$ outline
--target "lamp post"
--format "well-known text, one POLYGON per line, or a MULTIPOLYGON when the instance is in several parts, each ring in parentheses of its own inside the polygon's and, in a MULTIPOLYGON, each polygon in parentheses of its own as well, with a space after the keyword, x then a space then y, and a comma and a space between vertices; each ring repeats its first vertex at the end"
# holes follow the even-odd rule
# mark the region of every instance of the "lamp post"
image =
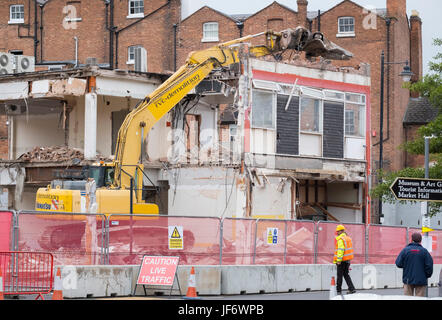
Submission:
MULTIPOLYGON (((413 74, 410 69, 408 60, 404 62, 391 62, 385 61, 384 51, 382 51, 381 56, 381 72, 380 95, 380 122, 379 139, 380 137, 379 146, 379 171, 382 171, 383 167, 383 140, 384 142, 383 133, 383 124, 384 120, 383 116, 384 110, 384 87, 385 65, 400 64, 405 64, 403 71, 399 74, 402 78, 404 82, 409 82, 413 74)), ((382 196, 379 200, 379 218, 382 217, 382 196)), ((379 183, 382 183, 381 175, 379 173, 379 183)), ((386 93, 389 94, 389 92, 386 93)))

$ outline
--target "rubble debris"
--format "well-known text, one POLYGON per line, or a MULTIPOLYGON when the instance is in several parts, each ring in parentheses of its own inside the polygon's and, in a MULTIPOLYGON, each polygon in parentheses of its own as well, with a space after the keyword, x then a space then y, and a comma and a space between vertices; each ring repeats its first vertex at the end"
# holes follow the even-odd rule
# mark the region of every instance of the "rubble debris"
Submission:
POLYGON ((80 160, 84 160, 84 155, 82 150, 77 148, 70 148, 63 146, 56 146, 42 147, 38 146, 31 150, 21 155, 18 159, 19 160, 32 162, 43 161, 51 161, 55 162, 70 161, 74 161, 74 159, 80 160))

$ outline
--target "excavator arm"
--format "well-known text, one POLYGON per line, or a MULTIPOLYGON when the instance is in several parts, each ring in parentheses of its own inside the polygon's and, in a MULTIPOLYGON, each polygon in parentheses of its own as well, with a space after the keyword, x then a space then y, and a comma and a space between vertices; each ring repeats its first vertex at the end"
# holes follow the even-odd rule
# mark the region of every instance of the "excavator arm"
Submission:
POLYGON ((116 149, 114 181, 113 188, 130 188, 132 177, 137 186, 137 201, 141 202, 141 194, 142 176, 139 171, 143 165, 139 163, 141 152, 141 143, 146 137, 151 128, 168 112, 176 105, 214 69, 230 65, 239 62, 240 44, 248 42, 254 38, 265 35, 266 40, 264 45, 249 47, 250 56, 258 57, 278 53, 287 49, 294 49, 300 51, 306 51, 308 56, 316 56, 320 55, 326 58, 339 59, 349 59, 352 54, 324 39, 311 34, 307 29, 299 27, 295 29, 288 29, 281 32, 274 32, 270 31, 248 36, 223 43, 207 49, 191 53, 183 66, 153 92, 146 97, 125 119, 119 131, 116 149))

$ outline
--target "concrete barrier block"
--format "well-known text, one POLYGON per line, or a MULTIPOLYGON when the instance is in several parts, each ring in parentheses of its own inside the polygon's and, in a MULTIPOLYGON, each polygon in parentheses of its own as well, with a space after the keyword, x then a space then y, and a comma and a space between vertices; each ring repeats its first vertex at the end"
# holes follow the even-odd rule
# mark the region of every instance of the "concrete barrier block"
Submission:
MULTIPOLYGON (((334 276, 336 281, 337 272, 336 265, 332 264, 328 264, 324 265, 317 265, 320 267, 321 273, 321 290, 330 290, 331 280, 332 276, 333 278, 334 276)), ((344 283, 345 285, 345 280, 344 283)))
POLYGON ((275 265, 268 266, 258 265, 243 265, 239 266, 221 266, 221 277, 222 281, 221 290, 221 294, 235 294, 258 293, 263 293, 276 292, 276 280, 275 282, 276 269, 275 265))
POLYGON ((396 266, 394 265, 380 264, 374 264, 376 265, 372 265, 376 268, 376 288, 380 289, 387 288, 395 288, 397 284, 396 283, 396 266))
POLYGON ((440 274, 442 267, 441 265, 433 265, 433 272, 432 276, 428 279, 428 285, 430 286, 437 287, 440 279, 440 274))
POLYGON ((321 290, 321 272, 320 268, 316 265, 277 265, 276 268, 276 292, 303 291, 317 290, 321 290))
POLYGON ((63 296, 67 298, 105 297, 114 296, 126 296, 130 294, 131 288, 132 270, 126 266, 60 266, 61 270, 62 280, 63 296))

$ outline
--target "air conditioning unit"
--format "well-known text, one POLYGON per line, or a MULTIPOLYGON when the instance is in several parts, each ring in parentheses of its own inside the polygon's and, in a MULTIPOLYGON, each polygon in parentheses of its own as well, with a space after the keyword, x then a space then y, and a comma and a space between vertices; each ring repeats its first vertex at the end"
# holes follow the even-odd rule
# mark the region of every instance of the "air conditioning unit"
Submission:
POLYGON ((25 106, 19 105, 5 105, 5 111, 7 115, 18 115, 23 113, 26 111, 25 106))
POLYGON ((136 47, 135 50, 134 55, 135 53, 134 62, 134 70, 140 72, 147 72, 147 52, 145 48, 141 47, 136 47))
POLYGON ((1 53, 0 51, 0 75, 9 74, 10 74, 14 73, 15 65, 15 57, 13 54, 5 53, 1 53))
POLYGON ((35 58, 32 56, 28 56, 18 55, 14 57, 17 59, 17 63, 16 64, 17 68, 16 72, 18 73, 33 72, 35 71, 35 58))

